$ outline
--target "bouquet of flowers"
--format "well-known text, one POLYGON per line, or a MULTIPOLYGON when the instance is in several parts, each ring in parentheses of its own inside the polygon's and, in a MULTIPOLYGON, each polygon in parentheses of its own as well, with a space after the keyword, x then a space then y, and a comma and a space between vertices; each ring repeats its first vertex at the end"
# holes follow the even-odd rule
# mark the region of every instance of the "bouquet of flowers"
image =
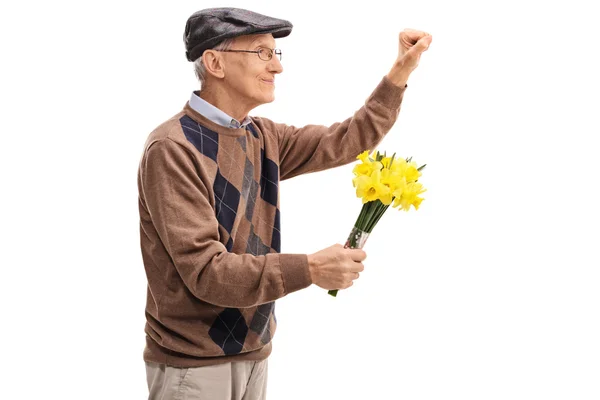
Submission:
MULTIPOLYGON (((357 197, 362 199, 363 206, 344 247, 349 248, 362 248, 373 229, 390 205, 394 208, 402 209, 407 212, 412 205, 416 211, 424 198, 418 196, 426 191, 418 180, 425 165, 418 167, 411 157, 406 159, 395 158, 395 153, 390 158, 378 151, 370 155, 367 149, 356 158, 363 162, 356 165, 353 170, 354 177, 352 181, 355 188, 357 197)), ((329 294, 336 297, 338 290, 329 290, 329 294)))

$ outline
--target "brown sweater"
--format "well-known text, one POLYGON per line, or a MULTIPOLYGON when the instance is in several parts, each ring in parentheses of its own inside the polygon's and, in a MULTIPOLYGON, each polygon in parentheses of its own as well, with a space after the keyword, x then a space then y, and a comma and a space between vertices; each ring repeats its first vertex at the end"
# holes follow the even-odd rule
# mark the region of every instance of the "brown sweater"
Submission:
POLYGON ((232 129, 218 125, 199 114, 186 103, 182 111, 160 125, 149 135, 139 164, 138 177, 141 249, 148 282, 147 294, 144 360, 179 367, 192 367, 246 360, 264 360, 271 353, 271 341, 276 329, 275 300, 312 285, 306 254, 280 254, 280 238, 279 181, 296 176, 348 164, 362 151, 375 148, 396 121, 405 89, 395 86, 385 76, 364 105, 350 119, 328 126, 310 125, 300 128, 272 122, 265 118, 251 117, 252 121, 246 128, 232 129))

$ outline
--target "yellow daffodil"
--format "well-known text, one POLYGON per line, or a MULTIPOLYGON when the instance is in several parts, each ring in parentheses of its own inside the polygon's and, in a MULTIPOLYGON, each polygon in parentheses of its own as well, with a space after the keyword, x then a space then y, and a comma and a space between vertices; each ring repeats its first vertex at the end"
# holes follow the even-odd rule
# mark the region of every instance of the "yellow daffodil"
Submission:
MULTIPOLYGON (((416 182, 410 182, 404 187, 400 196, 395 196, 393 207, 399 207, 408 212, 411 204, 417 211, 423 199, 417 196, 423 193, 426 191, 420 183, 416 182)), ((400 194, 399 191, 395 191, 394 194, 400 194)))
POLYGON ((408 182, 415 181, 421 176, 421 172, 419 171, 418 170, 417 164, 415 162, 411 162, 407 164, 404 174, 408 182))
MULTIPOLYGON (((381 183, 381 172, 379 169, 375 169, 370 176, 363 175, 356 177, 353 181, 356 187, 356 196, 362 199, 363 204, 368 202, 377 200, 383 197, 385 198, 390 195, 390 190, 388 187, 381 183)), ((391 204, 391 197, 390 202, 391 204)))
POLYGON ((414 161, 408 162, 403 159, 395 159, 392 164, 390 168, 391 171, 405 177, 407 182, 415 181, 421 176, 421 172, 418 169, 417 165, 414 161))
POLYGON ((393 172, 400 173, 402 176, 406 168, 406 160, 399 158, 400 159, 395 159, 389 169, 393 172))
POLYGON ((353 173, 357 176, 363 175, 370 176, 375 168, 376 167, 373 162, 367 161, 356 165, 353 170, 353 173))
POLYGON ((402 177, 399 173, 390 170, 384 167, 381 172, 382 174, 381 178, 381 182, 389 188, 391 192, 395 191, 397 187, 401 185, 402 177))
POLYGON ((379 162, 375 161, 365 161, 364 163, 358 164, 354 167, 353 172, 356 176, 365 175, 370 177, 374 170, 381 170, 383 165, 379 162))
POLYGON ((392 157, 383 157, 381 160, 381 162, 384 168, 388 168, 389 169, 391 165, 392 161, 392 157))
MULTIPOLYGON (((397 181, 392 194, 397 199, 401 198, 407 186, 406 180, 404 177, 400 177, 397 181)), ((394 207, 398 206, 397 205, 395 200, 395 204, 394 207)))
POLYGON ((358 159, 362 161, 364 163, 370 162, 369 157, 369 150, 365 150, 365 151, 358 155, 357 158, 358 159))

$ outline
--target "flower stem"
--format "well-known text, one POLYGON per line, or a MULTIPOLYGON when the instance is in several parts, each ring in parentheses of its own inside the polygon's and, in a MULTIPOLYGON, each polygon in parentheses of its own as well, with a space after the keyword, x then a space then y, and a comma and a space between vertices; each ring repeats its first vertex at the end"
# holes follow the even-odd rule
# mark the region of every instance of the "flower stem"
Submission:
POLYGON ((378 200, 367 203, 370 205, 367 215, 366 220, 362 228, 366 231, 368 232, 369 227, 372 223, 373 219, 377 212, 377 206, 379 201, 378 200))
POLYGON ((377 213, 371 222, 367 229, 367 232, 371 233, 375 226, 384 214, 387 209, 388 209, 389 205, 384 205, 382 203, 377 213))

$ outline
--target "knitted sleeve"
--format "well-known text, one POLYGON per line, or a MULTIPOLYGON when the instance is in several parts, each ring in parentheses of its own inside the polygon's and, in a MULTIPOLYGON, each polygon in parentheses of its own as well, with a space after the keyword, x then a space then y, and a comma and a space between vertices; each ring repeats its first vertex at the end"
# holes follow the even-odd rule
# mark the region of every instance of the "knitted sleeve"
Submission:
POLYGON ((353 116, 340 123, 336 123, 330 126, 316 125, 307 125, 301 128, 283 124, 276 123, 264 118, 258 118, 258 122, 262 124, 264 130, 276 132, 279 144, 281 180, 288 179, 301 174, 319 171, 347 164, 355 160, 357 155, 366 150, 373 150, 380 142, 396 121, 399 113, 406 86, 402 88, 394 85, 385 76, 363 105, 353 116))
POLYGON ((224 244, 219 241, 218 222, 214 214, 213 199, 199 175, 196 161, 188 149, 166 137, 152 143, 142 158, 140 177, 143 201, 162 243, 156 243, 156 246, 164 245, 180 277, 194 296, 206 302, 223 307, 250 307, 269 302, 311 285, 307 254, 270 254, 259 256, 248 254, 240 255, 228 252, 224 244))

